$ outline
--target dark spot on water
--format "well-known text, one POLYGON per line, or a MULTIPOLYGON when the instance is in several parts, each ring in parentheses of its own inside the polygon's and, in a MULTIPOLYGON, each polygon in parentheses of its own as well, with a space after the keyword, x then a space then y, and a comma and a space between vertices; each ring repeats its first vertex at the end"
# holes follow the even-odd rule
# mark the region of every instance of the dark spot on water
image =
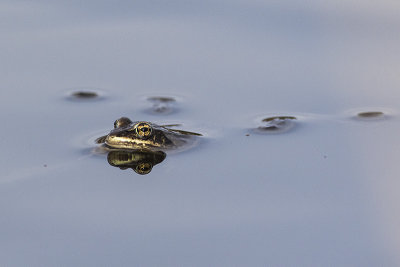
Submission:
POLYGON ((368 119, 369 118, 376 118, 383 117, 384 115, 384 113, 380 111, 370 111, 366 112, 361 112, 356 115, 360 118, 368 119))
POLYGON ((246 134, 245 136, 250 136, 250 134, 246 134))
POLYGON ((268 131, 276 131, 280 129, 279 127, 275 126, 259 126, 258 128, 259 130, 268 131))
POLYGON ((264 122, 268 122, 280 120, 284 121, 285 120, 293 120, 297 119, 296 117, 292 116, 277 116, 273 117, 269 117, 262 120, 264 122))
POLYGON ((293 121, 297 120, 297 118, 293 116, 275 116, 271 117, 268 117, 262 120, 265 124, 260 126, 255 129, 254 128, 255 132, 262 133, 281 133, 286 132, 290 130, 295 126, 295 122, 293 121))
POLYGON ((158 96, 154 97, 148 97, 147 100, 152 103, 152 106, 146 110, 147 113, 160 115, 165 115, 173 113, 177 111, 176 104, 176 99, 172 97, 158 96))
POLYGON ((82 99, 87 99, 94 98, 98 97, 98 94, 96 92, 88 91, 78 91, 71 94, 73 95, 71 96, 82 99))
POLYGON ((47 167, 47 164, 44 164, 43 167, 47 167))
POLYGON ((147 100, 153 102, 159 102, 157 103, 162 102, 166 103, 169 102, 175 102, 176 100, 174 98, 170 97, 148 97, 147 100))
POLYGON ((93 89, 77 89, 73 91, 71 91, 69 92, 66 98, 69 100, 77 102, 97 101, 105 99, 104 98, 104 94, 102 94, 99 90, 93 89))

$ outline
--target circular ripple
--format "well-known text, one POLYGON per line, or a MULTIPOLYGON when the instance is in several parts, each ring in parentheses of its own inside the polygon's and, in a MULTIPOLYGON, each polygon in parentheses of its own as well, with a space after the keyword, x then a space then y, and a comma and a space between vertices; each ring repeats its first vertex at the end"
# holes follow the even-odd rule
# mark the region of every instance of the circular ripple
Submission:
POLYGON ((148 97, 146 100, 150 102, 152 106, 151 107, 146 109, 146 112, 152 114, 162 115, 166 115, 177 112, 176 103, 176 99, 172 97, 162 96, 151 96, 153 97, 148 97))

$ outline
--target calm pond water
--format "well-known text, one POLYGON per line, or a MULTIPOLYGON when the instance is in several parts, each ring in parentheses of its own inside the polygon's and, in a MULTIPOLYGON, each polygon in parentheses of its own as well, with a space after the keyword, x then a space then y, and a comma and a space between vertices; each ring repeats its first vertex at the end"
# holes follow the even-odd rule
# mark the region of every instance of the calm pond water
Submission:
POLYGON ((294 266, 348 265, 353 266, 395 266, 400 264, 399 201, 400 111, 400 33, 399 3, 387 0, 376 2, 299 1, 275 2, 254 0, 176 1, 119 1, 53 2, 42 0, 31 2, 5 0, 0 3, 0 13, 2 18, 0 116, 3 127, 0 142, 3 152, 0 157, 0 266, 263 266, 267 265, 294 266), (110 155, 98 153, 94 140, 112 130, 114 121, 122 116, 162 124, 183 124, 178 129, 202 133, 196 145, 187 150, 163 155, 110 155), (113 159, 142 158, 154 165, 147 175, 139 175, 131 167, 146 170, 143 162, 136 162, 127 169, 120 169, 113 159))

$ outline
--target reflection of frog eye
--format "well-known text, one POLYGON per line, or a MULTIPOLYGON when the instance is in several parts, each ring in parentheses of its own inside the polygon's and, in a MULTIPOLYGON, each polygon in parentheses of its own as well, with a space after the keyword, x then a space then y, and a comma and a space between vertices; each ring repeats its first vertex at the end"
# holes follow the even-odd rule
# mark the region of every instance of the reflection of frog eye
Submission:
POLYGON ((137 124, 136 123, 135 128, 136 133, 139 137, 144 138, 149 137, 152 133, 152 128, 148 123, 144 122, 141 122, 137 124))
POLYGON ((150 172, 152 169, 152 164, 150 163, 141 163, 137 165, 135 169, 135 172, 139 174, 144 175, 150 173, 150 172))

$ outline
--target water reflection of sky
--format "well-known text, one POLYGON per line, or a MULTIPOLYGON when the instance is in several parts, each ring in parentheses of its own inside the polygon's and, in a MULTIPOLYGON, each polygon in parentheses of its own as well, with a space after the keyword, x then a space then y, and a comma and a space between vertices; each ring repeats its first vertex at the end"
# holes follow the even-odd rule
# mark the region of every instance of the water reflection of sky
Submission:
POLYGON ((286 2, 238 1, 131 1, 61 2, 1 2, 0 14, 2 18, 0 116, 4 128, 0 144, 3 148, 0 172, 0 203, 2 238, 0 242, 0 263, 22 265, 53 265, 61 262, 67 265, 130 264, 213 265, 303 264, 364 265, 395 264, 399 261, 396 250, 400 239, 396 228, 398 220, 396 207, 398 166, 395 161, 399 155, 397 136, 399 122, 397 117, 399 98, 399 5, 393 1, 363 2, 290 1, 286 2), (185 129, 204 132, 207 138, 198 148, 169 156, 144 178, 108 165, 106 158, 89 156, 87 140, 94 134, 111 129, 113 121, 121 116, 167 123, 184 123, 185 129), (244 136, 259 117, 276 114, 299 116, 299 126, 288 134, 244 136), (180 111, 162 118, 145 112, 144 95, 166 94, 180 97, 180 111), (67 101, 64 95, 74 88, 87 86, 100 89, 105 95, 105 100, 88 103, 67 101), (380 109, 393 115, 388 120, 367 122, 350 119, 349 111, 380 109))

